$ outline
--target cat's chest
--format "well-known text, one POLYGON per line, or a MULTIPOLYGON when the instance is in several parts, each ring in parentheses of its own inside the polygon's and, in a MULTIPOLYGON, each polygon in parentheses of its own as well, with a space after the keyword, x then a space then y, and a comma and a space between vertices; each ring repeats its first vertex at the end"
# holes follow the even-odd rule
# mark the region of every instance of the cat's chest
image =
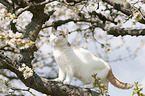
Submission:
POLYGON ((53 53, 54 57, 57 58, 62 57, 64 54, 65 53, 59 50, 54 50, 53 53))
POLYGON ((53 52, 54 57, 57 58, 62 58, 68 56, 69 53, 70 55, 71 50, 69 49, 65 49, 59 48, 61 49, 57 48, 59 49, 54 49, 53 52))
POLYGON ((65 65, 69 63, 67 62, 70 62, 70 58, 69 54, 68 56, 69 52, 68 50, 54 50, 53 53, 54 57, 58 64, 59 62, 59 66, 61 63, 61 65, 65 65))

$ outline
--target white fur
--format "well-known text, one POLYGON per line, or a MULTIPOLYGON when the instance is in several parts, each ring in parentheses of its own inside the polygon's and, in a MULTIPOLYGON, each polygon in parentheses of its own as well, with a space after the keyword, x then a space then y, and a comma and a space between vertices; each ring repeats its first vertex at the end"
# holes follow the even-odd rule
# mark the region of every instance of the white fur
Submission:
POLYGON ((68 43, 67 38, 68 37, 64 38, 61 36, 56 36, 52 34, 51 33, 50 40, 50 41, 53 46, 53 54, 57 63, 59 66, 59 77, 54 80, 58 81, 62 81, 66 84, 70 84, 73 77, 75 77, 80 80, 84 83, 85 87, 89 88, 93 88, 94 78, 91 76, 97 73, 97 76, 102 79, 102 83, 107 87, 108 87, 108 83, 107 78, 108 73, 111 69, 108 63, 107 63, 93 54, 86 50, 82 48, 69 46, 66 44, 68 43))

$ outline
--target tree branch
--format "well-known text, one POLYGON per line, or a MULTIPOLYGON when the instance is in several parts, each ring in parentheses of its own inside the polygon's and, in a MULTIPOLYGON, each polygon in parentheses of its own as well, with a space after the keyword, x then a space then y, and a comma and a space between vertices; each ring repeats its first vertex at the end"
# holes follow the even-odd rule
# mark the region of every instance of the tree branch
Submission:
POLYGON ((130 14, 131 16, 131 5, 127 2, 124 0, 102 0, 102 1, 107 3, 111 5, 116 9, 129 16, 130 14))
POLYGON ((124 0, 102 0, 102 1, 107 3, 111 5, 116 9, 119 11, 120 11, 125 14, 129 16, 132 15, 133 15, 134 11, 135 13, 137 9, 140 13, 141 11, 142 16, 140 20, 138 21, 141 23, 145 24, 145 18, 144 20, 145 14, 144 10, 140 9, 137 8, 131 5, 131 4, 124 0))
POLYGON ((115 27, 111 27, 107 29, 106 29, 108 34, 115 36, 121 36, 119 35, 123 36, 127 35, 136 36, 145 36, 145 29, 135 29, 123 28, 115 27))
POLYGON ((116 25, 117 25, 117 21, 116 23, 115 21, 108 18, 102 14, 100 13, 95 12, 97 11, 91 11, 93 12, 89 12, 89 15, 92 17, 96 17, 96 15, 97 15, 99 19, 103 21, 104 25, 106 21, 109 21, 115 24, 116 25))
POLYGON ((18 65, 20 65, 20 63, 12 61, 12 60, 7 57, 3 54, 0 54, 0 69, 7 69, 15 73, 18 77, 26 86, 34 89, 40 92, 54 96, 75 96, 73 95, 80 96, 99 96, 99 93, 92 91, 89 89, 85 89, 83 88, 70 85, 62 84, 64 83, 54 81, 50 81, 47 79, 42 78, 38 76, 34 71, 33 76, 30 77, 26 79, 23 77, 23 73, 22 72, 18 70, 18 65))
POLYGON ((14 33, 18 32, 16 25, 17 24, 12 22, 14 21, 11 21, 10 24, 11 25, 11 29, 13 32, 14 33))
MULTIPOLYGON (((50 11, 50 12, 46 14, 45 12, 44 14, 44 8, 46 3, 49 3, 44 0, 36 0, 30 3, 35 3, 30 5, 29 6, 29 2, 27 2, 24 0, 18 1, 20 0, 16 0, 14 1, 19 7, 24 8, 22 12, 28 10, 33 14, 33 16, 30 23, 26 26, 25 32, 24 34, 24 38, 26 38, 32 41, 35 41, 37 38, 39 33, 42 28, 42 26, 45 22, 49 20, 50 16, 54 13, 54 11, 50 11)), ((34 53, 37 49, 38 48, 34 45, 32 46, 29 47, 29 48, 21 50, 20 53, 22 55, 22 59, 23 60, 19 61, 24 63, 31 68, 32 68, 31 62, 34 58, 34 53)), ((20 11, 19 15, 21 13, 20 11)))
POLYGON ((94 20, 94 21, 90 19, 84 18, 86 19, 75 19, 72 18, 64 20, 53 21, 52 25, 44 26, 43 29, 49 27, 55 27, 53 28, 58 29, 56 28, 64 24, 71 22, 77 23, 78 22, 85 22, 90 23, 96 26, 96 27, 100 27, 100 28, 104 29, 105 25, 99 22, 102 22, 99 20, 94 20))
POLYGON ((58 27, 69 22, 76 22, 74 23, 81 22, 86 22, 90 23, 95 27, 99 27, 103 29, 105 31, 107 31, 107 34, 115 36, 121 36, 119 35, 123 36, 127 35, 136 36, 145 36, 145 29, 134 29, 126 28, 112 27, 105 27, 105 25, 101 23, 100 22, 99 20, 93 21, 89 19, 83 19, 85 20, 79 19, 73 19, 69 18, 71 19, 61 20, 55 21, 51 24, 53 25, 45 26, 42 28, 53 27, 57 29, 57 27, 58 27))
POLYGON ((7 51, 15 52, 14 49, 15 48, 13 48, 8 45, 1 45, 0 48, 0 50, 7 51))

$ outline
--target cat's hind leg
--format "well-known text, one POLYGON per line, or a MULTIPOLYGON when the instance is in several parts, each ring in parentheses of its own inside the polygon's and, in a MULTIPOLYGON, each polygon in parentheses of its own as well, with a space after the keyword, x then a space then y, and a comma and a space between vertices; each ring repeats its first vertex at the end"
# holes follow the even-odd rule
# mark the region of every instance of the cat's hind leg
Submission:
MULTIPOLYGON (((97 85, 93 86, 95 85, 92 83, 90 84, 88 84, 84 85, 84 88, 89 88, 95 91, 98 91, 99 90, 99 86, 97 85)), ((108 83, 107 79, 103 79, 102 82, 102 83, 106 88, 104 89, 108 90, 108 83)))
POLYGON ((100 89, 96 86, 94 87, 93 83, 85 85, 84 84, 84 88, 88 88, 94 91, 98 91, 100 89))
POLYGON ((84 87, 85 88, 93 88, 94 87, 93 83, 89 84, 85 84, 84 87))

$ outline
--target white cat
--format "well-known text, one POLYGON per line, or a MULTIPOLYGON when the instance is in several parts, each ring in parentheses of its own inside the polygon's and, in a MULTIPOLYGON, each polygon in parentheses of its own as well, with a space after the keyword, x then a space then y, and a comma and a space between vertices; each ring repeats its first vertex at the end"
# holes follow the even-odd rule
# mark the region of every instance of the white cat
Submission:
POLYGON ((92 76, 93 75, 97 73, 97 75, 100 79, 101 78, 103 84, 108 88, 108 81, 109 81, 115 86, 122 89, 127 89, 132 88, 134 84, 132 83, 123 83, 116 79, 113 74, 112 71, 112 70, 109 64, 103 60, 99 58, 90 52, 82 48, 76 47, 72 47, 68 41, 67 38, 68 33, 60 32, 61 33, 57 34, 52 33, 50 36, 50 41, 53 47, 53 54, 56 61, 59 66, 59 77, 54 80, 59 81, 61 81, 66 84, 70 84, 73 77, 75 77, 83 82, 85 86, 83 87, 92 88, 93 88, 93 84, 95 80, 92 76))

